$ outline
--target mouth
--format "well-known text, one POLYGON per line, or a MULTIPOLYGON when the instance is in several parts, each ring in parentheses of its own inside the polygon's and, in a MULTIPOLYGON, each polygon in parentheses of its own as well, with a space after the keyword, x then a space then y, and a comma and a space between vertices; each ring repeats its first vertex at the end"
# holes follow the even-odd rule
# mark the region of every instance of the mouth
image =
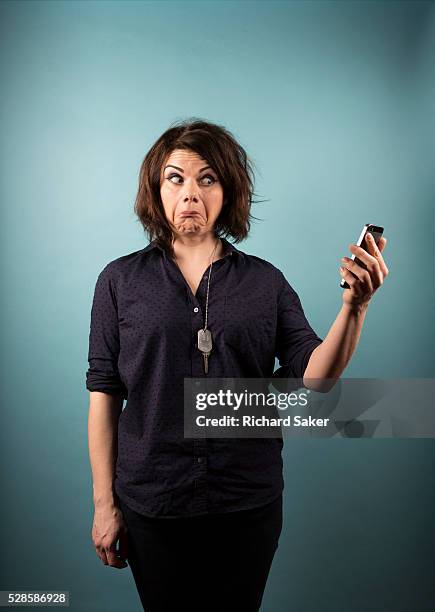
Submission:
POLYGON ((180 217, 190 217, 197 216, 199 213, 192 211, 185 211, 180 213, 180 217))

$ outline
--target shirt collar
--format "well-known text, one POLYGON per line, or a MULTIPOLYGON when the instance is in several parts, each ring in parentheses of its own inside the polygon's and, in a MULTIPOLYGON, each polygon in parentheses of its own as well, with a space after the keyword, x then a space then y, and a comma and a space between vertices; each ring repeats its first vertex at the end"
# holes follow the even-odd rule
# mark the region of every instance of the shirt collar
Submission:
MULTIPOLYGON (((226 239, 222 237, 221 240, 224 248, 224 252, 223 257, 231 255, 243 255, 242 251, 238 250, 235 246, 226 239)), ((148 244, 148 246, 143 249, 143 253, 150 251, 157 248, 165 254, 164 249, 160 245, 156 243, 155 239, 148 244)))

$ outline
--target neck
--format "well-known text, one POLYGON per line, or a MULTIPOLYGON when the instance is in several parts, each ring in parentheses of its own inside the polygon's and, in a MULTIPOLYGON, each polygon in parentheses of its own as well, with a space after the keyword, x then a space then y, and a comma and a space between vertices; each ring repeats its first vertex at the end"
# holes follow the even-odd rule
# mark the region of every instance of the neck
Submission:
POLYGON ((213 233, 210 232, 200 236, 186 236, 178 237, 174 240, 173 245, 175 257, 178 261, 188 261, 191 263, 196 263, 214 261, 220 258, 223 253, 223 245, 221 241, 215 237, 213 233), (210 259, 213 251, 213 259, 210 259))

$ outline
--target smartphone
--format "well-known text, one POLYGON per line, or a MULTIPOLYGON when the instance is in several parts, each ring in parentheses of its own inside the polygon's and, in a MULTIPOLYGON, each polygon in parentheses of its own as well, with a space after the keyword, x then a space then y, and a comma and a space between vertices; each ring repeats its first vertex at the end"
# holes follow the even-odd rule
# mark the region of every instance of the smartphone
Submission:
MULTIPOLYGON (((366 233, 368 232, 372 234, 375 240, 375 243, 378 244, 384 230, 384 228, 380 226, 376 226, 372 224, 365 224, 357 241, 356 245, 361 247, 368 252, 369 252, 366 241, 366 233)), ((350 258, 363 268, 366 269, 366 265, 353 254, 352 254, 350 258)), ((340 286, 343 288, 350 288, 349 284, 343 279, 341 279, 340 286)))

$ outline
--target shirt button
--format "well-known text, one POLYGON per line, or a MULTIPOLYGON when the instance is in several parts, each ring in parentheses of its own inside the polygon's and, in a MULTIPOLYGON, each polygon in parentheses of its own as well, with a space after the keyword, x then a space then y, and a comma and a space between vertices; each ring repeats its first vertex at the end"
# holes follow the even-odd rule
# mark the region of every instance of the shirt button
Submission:
POLYGON ((199 310, 199 309, 200 308, 196 307, 193 309, 196 314, 199 310))

